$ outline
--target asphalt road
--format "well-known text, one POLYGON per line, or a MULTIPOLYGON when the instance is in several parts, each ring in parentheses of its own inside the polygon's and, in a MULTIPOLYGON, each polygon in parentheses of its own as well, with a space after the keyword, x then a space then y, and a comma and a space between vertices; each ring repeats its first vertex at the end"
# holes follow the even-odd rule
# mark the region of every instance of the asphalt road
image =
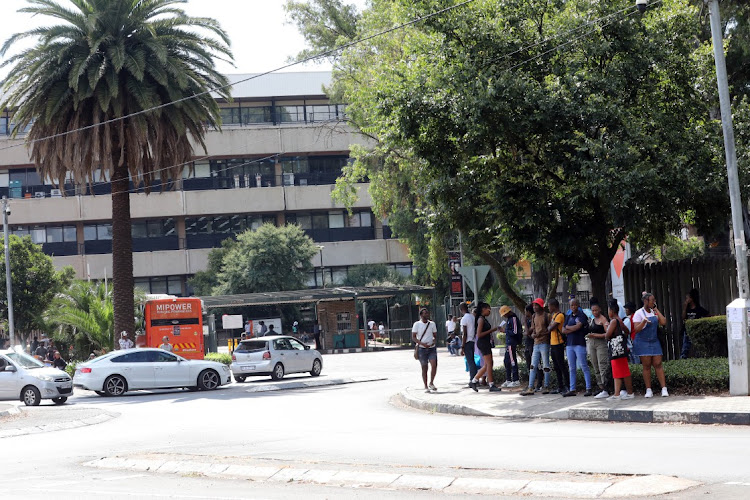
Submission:
MULTIPOLYGON (((430 475, 460 470, 483 477, 568 477, 575 473, 638 474, 665 474, 700 481, 705 485, 670 498, 699 498, 708 493, 723 498, 750 498, 750 430, 744 427, 653 424, 596 423, 573 421, 516 421, 426 413, 393 405, 389 398, 406 386, 422 385, 410 350, 326 356, 323 377, 374 375, 389 377, 383 381, 285 391, 250 393, 246 389, 253 384, 268 383, 267 379, 234 384, 210 393, 181 391, 137 392, 118 398, 104 398, 79 390, 63 408, 41 407, 8 421, 0 419, 0 430, 32 424, 29 434, 1 439, 0 489, 3 498, 40 498, 52 495, 65 498, 298 498, 382 498, 383 491, 281 483, 271 483, 97 469, 80 465, 98 458, 153 453, 227 460, 254 460, 278 464, 301 464, 366 471, 417 470, 430 475), (49 410, 50 423, 55 420, 53 411, 82 411, 101 412, 113 418, 83 427, 44 432, 44 411, 49 410)), ((441 352, 437 382, 464 378, 462 360, 441 352)), ((388 491, 389 498, 433 497, 435 492, 388 491)))

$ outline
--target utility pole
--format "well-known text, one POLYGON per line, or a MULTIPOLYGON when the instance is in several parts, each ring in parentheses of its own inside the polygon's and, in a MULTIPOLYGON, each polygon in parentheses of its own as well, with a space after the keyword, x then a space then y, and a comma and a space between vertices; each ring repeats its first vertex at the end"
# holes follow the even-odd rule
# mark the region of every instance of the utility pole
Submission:
POLYGON ((8 200, 6 196, 2 196, 3 223, 5 256, 6 283, 7 293, 8 321, 9 326, 10 346, 12 349, 15 344, 15 334, 12 295, 12 282, 10 262, 8 227, 8 217, 10 213, 10 209, 8 205, 8 200))
POLYGON ((739 298, 727 306, 727 332, 729 352, 730 380, 730 395, 750 395, 750 339, 748 315, 748 278, 747 249, 745 239, 740 189, 729 90, 723 42, 723 35, 718 0, 705 0, 708 4, 717 78, 723 134, 727 167, 734 245, 738 278, 739 298))

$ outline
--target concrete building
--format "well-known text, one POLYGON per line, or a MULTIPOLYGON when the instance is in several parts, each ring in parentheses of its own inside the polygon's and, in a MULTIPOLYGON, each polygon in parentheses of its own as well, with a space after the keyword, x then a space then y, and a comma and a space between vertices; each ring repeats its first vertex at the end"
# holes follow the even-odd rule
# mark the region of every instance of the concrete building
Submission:
MULTIPOLYGON (((179 179, 159 193, 159 185, 149 196, 132 184, 133 252, 135 285, 151 293, 192 294, 186 279, 207 267, 208 252, 226 238, 266 222, 276 224, 297 223, 323 248, 312 261, 317 270, 310 276, 309 287, 342 281, 350 267, 367 263, 385 263, 406 274, 413 270, 406 247, 392 237, 388 226, 372 214, 367 183, 356 186, 360 195, 352 216, 330 198, 336 179, 349 159, 349 145, 361 140, 345 124, 345 106, 331 104, 321 89, 330 83, 331 72, 268 74, 233 86, 233 103, 221 100, 223 131, 210 130, 206 136, 207 153, 196 147, 195 160, 179 179)), ((0 117, 0 194, 10 197, 12 233, 29 236, 53 257, 56 267, 71 265, 79 278, 101 279, 112 275, 111 195, 108 175, 96 175, 89 186, 56 186, 39 176, 30 161, 22 138, 10 139, 13 115, 6 109, 0 117)), ((229 75, 233 83, 253 75, 229 75)))

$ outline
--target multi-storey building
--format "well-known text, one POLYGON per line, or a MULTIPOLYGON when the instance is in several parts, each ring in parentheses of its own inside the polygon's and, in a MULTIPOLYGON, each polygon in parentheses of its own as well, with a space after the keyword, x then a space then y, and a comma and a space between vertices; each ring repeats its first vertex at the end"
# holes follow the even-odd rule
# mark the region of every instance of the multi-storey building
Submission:
MULTIPOLYGON (((321 89, 330 82, 330 72, 268 74, 233 86, 233 102, 221 101, 223 130, 209 130, 206 139, 207 151, 196 148, 194 162, 184 172, 183 177, 161 191, 158 185, 148 196, 135 184, 131 195, 135 285, 151 293, 192 294, 186 279, 207 267, 208 252, 226 238, 266 222, 276 224, 297 223, 323 248, 313 260, 316 271, 310 276, 309 287, 341 281, 350 267, 367 263, 385 263, 406 274, 412 271, 406 246, 391 237, 388 225, 373 215, 366 183, 358 185, 359 197, 351 215, 330 198, 335 182, 347 160, 350 144, 363 140, 345 125, 345 106, 331 104, 321 89)), ((79 278, 101 279, 112 275, 111 190, 107 175, 96 175, 87 186, 56 186, 39 176, 30 161, 22 136, 14 140, 8 137, 13 124, 12 111, 4 110, 0 122, 0 194, 10 197, 11 210, 10 223, 13 234, 28 235, 53 257, 56 267, 71 265, 79 278)), ((252 75, 230 75, 230 81, 238 82, 252 75)))

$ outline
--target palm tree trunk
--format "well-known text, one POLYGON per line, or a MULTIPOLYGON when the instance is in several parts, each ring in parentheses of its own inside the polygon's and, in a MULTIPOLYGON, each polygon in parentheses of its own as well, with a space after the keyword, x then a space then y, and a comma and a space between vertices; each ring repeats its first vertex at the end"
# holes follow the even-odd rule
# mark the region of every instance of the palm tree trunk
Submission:
POLYGON ((113 263, 113 289, 114 327, 115 339, 118 339, 122 331, 128 332, 128 337, 134 340, 134 294, 132 248, 131 219, 129 196, 129 178, 127 166, 116 164, 112 180, 112 220, 113 234, 112 247, 113 263))

